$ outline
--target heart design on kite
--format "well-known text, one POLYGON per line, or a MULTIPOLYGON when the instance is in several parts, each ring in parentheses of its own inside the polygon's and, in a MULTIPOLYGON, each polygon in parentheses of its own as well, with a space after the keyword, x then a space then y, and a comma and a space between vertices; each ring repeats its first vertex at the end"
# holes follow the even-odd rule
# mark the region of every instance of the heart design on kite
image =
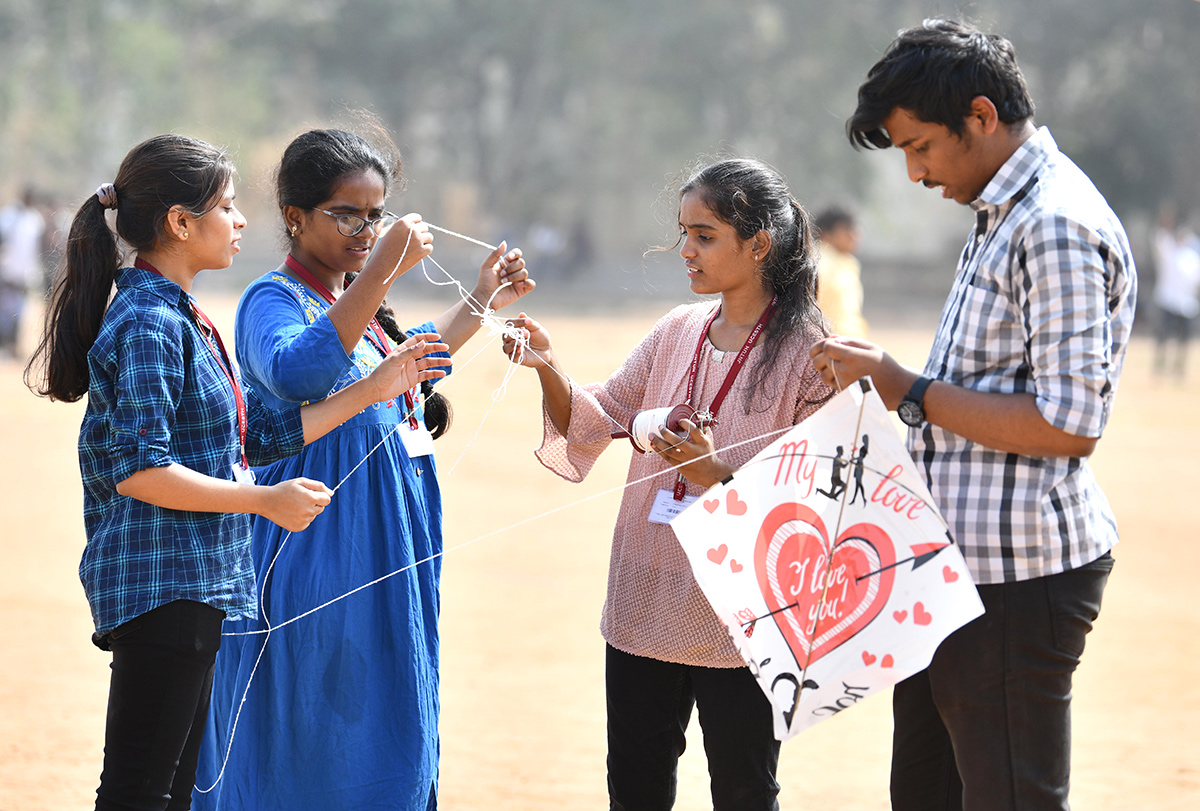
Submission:
POLYGON ((914 604, 913 615, 914 622, 918 625, 927 625, 931 623, 932 619, 932 615, 926 611, 923 602, 918 602, 914 604))
POLYGON ((943 566, 943 577, 946 583, 951 583, 957 581, 959 577, 958 573, 953 570, 949 565, 943 566))
POLYGON ((903 623, 908 616, 908 612, 905 610, 898 610, 893 612, 893 616, 897 623, 903 623))
POLYGON ((860 523, 845 529, 832 544, 821 517, 803 504, 782 503, 770 511, 764 520, 756 540, 755 569, 761 591, 774 620, 803 670, 862 631, 878 616, 890 597, 895 577, 895 550, 889 536, 874 524, 860 523))
POLYGON ((703 503, 704 508, 711 514, 715 512, 719 505, 720 504, 719 499, 712 499, 710 500, 704 500, 703 503))
POLYGON ((719 566, 723 562, 728 551, 728 547, 726 544, 722 544, 717 547, 708 550, 707 555, 708 559, 719 566))
POLYGON ((880 664, 881 668, 891 668, 894 664, 894 660, 892 654, 888 654, 883 657, 880 664))
POLYGON ((734 559, 730 558, 730 568, 731 572, 735 573, 739 573, 744 569, 743 565, 739 563, 734 559))
POLYGON ((735 516, 740 516, 746 514, 748 507, 744 501, 739 500, 736 490, 730 489, 727 494, 726 501, 726 509, 729 514, 735 516))

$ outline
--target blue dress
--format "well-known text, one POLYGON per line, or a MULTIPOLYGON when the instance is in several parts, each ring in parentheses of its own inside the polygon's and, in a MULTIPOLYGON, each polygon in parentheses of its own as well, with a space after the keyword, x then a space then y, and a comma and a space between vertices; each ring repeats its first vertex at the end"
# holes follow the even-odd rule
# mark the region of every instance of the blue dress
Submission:
MULTIPOLYGON (((311 809, 315 811, 435 808, 438 759, 438 632, 440 557, 412 566, 442 551, 441 502, 432 455, 410 457, 396 428, 404 412, 395 402, 371 406, 296 455, 256 471, 261 485, 304 476, 338 488, 330 504, 304 532, 291 534, 261 516, 254 521, 253 548, 262 613, 274 626, 408 565, 407 570, 266 635, 229 636, 267 628, 262 617, 225 623, 194 795, 196 809, 311 809), (230 747, 231 732, 244 692, 246 696, 230 747), (248 693, 245 687, 265 645, 248 693), (229 752, 223 776, 210 792, 224 761, 229 752)), ((348 357, 326 312, 329 305, 280 270, 258 278, 243 294, 236 315, 236 353, 245 379, 268 405, 278 407, 319 400, 368 374, 383 357, 365 338, 348 357)))

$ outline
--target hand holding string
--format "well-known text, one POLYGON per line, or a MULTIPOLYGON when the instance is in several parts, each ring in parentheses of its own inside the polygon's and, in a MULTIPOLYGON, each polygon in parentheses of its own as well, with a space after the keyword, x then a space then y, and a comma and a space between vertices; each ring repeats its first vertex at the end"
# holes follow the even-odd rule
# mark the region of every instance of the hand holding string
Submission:
POLYGON ((447 345, 439 342, 439 336, 435 333, 420 333, 411 336, 389 354, 366 378, 376 386, 377 402, 394 399, 424 381, 445 377, 447 373, 443 367, 451 366, 452 360, 444 357, 429 357, 430 353, 448 351, 447 345))
POLYGON ((517 248, 506 252, 506 242, 501 242, 484 260, 481 266, 478 281, 470 296, 473 300, 480 303, 490 312, 500 309, 512 303, 533 290, 536 284, 530 277, 521 250, 517 248))
POLYGON ((515 318, 508 319, 507 323, 526 337, 523 342, 514 336, 507 334, 503 336, 502 349, 512 363, 535 369, 552 366, 553 349, 550 334, 545 327, 522 312, 515 318))
POLYGON ((382 284, 388 284, 398 276, 406 272, 432 253, 433 235, 418 213, 410 213, 398 219, 377 242, 364 268, 363 275, 380 276, 382 284))
POLYGON ((331 501, 332 492, 321 482, 302 477, 281 482, 272 486, 261 488, 264 502, 260 514, 290 532, 299 532, 307 528, 331 501))
POLYGON ((690 420, 682 419, 679 424, 682 433, 673 432, 665 428, 658 434, 651 434, 651 449, 675 468, 687 480, 704 487, 710 487, 728 476, 734 469, 719 458, 716 453, 714 437, 710 428, 702 428, 690 420))

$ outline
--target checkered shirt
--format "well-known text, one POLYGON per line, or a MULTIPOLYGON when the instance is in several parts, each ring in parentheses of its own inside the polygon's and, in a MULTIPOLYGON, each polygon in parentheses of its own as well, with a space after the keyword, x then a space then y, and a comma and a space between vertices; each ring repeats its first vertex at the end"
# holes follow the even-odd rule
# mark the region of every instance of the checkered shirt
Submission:
MULTIPOLYGON (((231 617, 256 613, 255 579, 250 549, 251 519, 249 515, 170 510, 118 494, 115 485, 141 470, 177 463, 211 477, 232 480, 232 465, 240 459, 235 399, 228 379, 191 314, 191 299, 178 285, 149 271, 129 267, 118 272, 117 289, 89 355, 89 393, 79 441, 79 456, 84 488, 84 520, 87 537, 79 572, 90 604, 97 633, 104 633, 151 609, 178 599, 194 600, 225 610, 231 617)), ((248 413, 247 454, 252 464, 263 464, 299 451, 304 442, 299 410, 273 411, 263 406, 253 391, 245 388, 248 413)))
MULTIPOLYGON (((1040 414, 1053 426, 1076 436, 1100 437, 1109 416, 1134 317, 1136 271, 1123 225, 1088 178, 1057 147, 1047 128, 1041 128, 1007 160, 972 205, 977 221, 960 258, 955 281, 944 309, 924 373, 936 379, 978 391, 1005 393, 1033 392, 1040 414)), ((1115 517, 1085 458, 1027 456, 991 449, 928 423, 909 430, 908 447, 943 513, 977 583, 1013 582, 1050 575, 1085 565, 1108 551, 1118 541, 1115 517)))

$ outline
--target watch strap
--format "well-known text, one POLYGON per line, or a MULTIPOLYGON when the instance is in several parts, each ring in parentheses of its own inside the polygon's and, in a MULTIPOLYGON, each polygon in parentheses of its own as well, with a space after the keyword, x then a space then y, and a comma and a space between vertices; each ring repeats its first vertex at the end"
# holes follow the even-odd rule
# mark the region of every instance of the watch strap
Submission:
POLYGON ((925 393, 929 386, 933 382, 933 378, 922 374, 916 380, 908 392, 903 399, 918 404, 923 408, 923 402, 925 393))

